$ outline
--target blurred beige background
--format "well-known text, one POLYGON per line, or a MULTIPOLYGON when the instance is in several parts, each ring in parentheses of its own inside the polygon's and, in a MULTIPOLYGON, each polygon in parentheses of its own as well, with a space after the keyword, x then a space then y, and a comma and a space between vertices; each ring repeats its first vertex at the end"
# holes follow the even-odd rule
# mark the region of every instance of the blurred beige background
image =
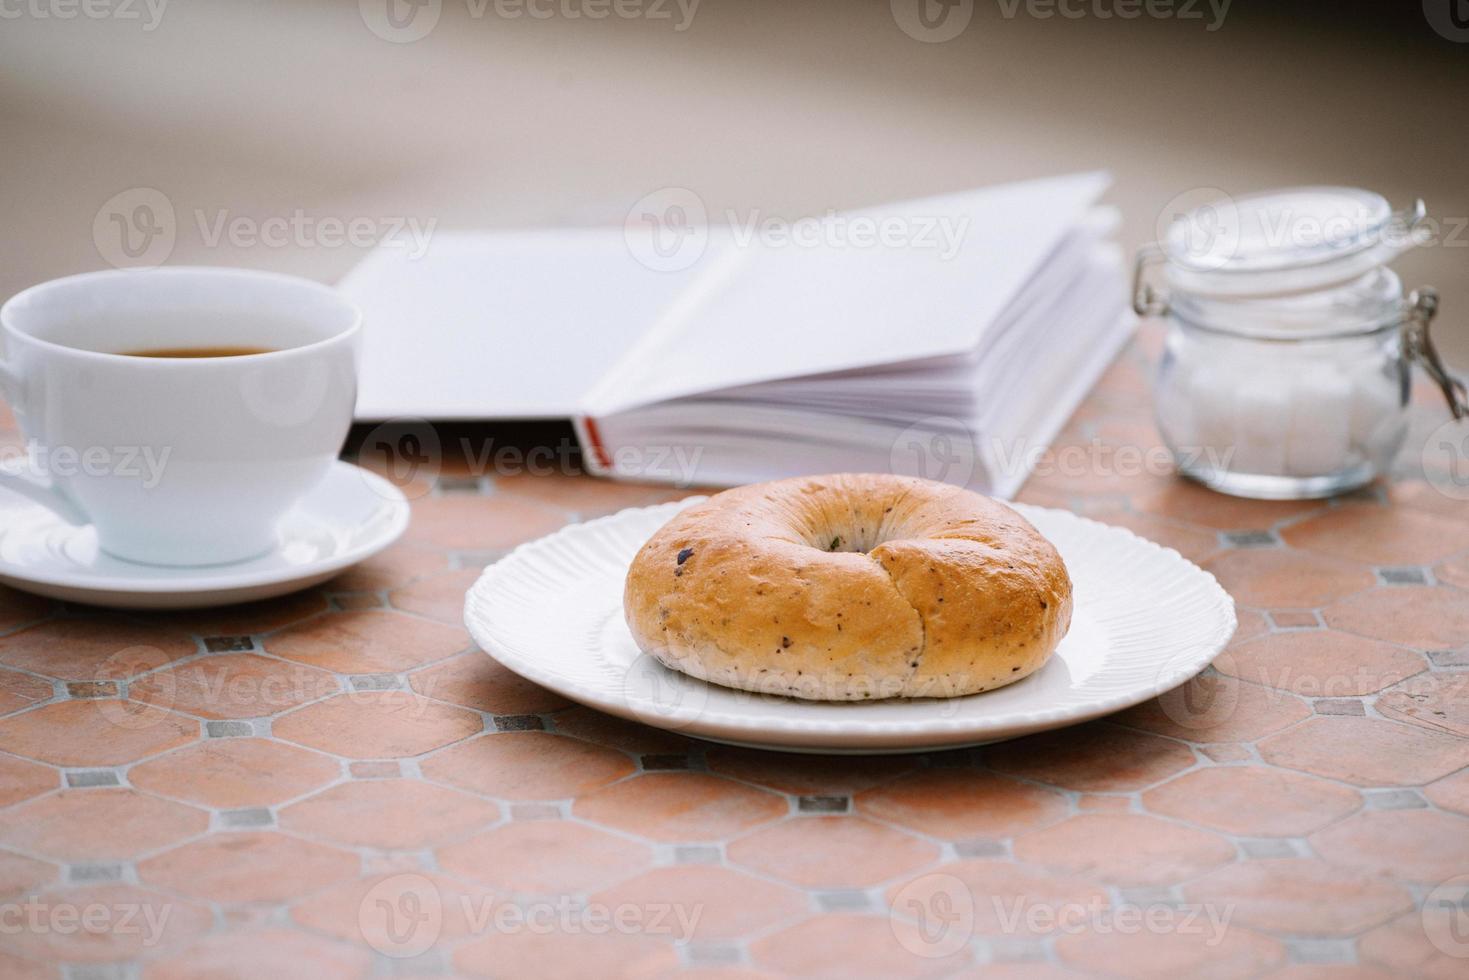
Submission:
POLYGON ((312 231, 274 244, 213 233, 229 222, 287 218, 433 222, 436 228, 621 223, 635 200, 667 185, 694 189, 714 216, 728 210, 783 218, 998 181, 1102 166, 1114 171, 1128 248, 1151 238, 1165 204, 1204 187, 1235 193, 1297 183, 1340 183, 1376 189, 1399 205, 1421 195, 1452 237, 1399 263, 1407 284, 1434 283, 1445 296, 1438 336, 1452 363, 1469 366, 1469 154, 1461 118, 1469 86, 1469 46, 1437 34, 1418 4, 1284 4, 1234 0, 1221 22, 1206 0, 1179 16, 1121 18, 1116 0, 1068 0, 1081 17, 1033 16, 1052 8, 1042 0, 959 0, 949 16, 971 16, 954 39, 919 42, 898 26, 918 1, 628 0, 602 20, 570 15, 611 8, 611 0, 326 0, 321 1, 88 0, 103 16, 88 16, 67 0, 6 0, 0 13, 0 298, 40 279, 106 266, 93 232, 100 209, 117 194, 152 187, 175 209, 177 234, 168 260, 289 270, 334 281, 364 250, 312 231), (421 30, 437 14, 425 37, 406 43, 385 40, 421 30), (400 29, 385 17, 387 1, 397 5, 400 29))

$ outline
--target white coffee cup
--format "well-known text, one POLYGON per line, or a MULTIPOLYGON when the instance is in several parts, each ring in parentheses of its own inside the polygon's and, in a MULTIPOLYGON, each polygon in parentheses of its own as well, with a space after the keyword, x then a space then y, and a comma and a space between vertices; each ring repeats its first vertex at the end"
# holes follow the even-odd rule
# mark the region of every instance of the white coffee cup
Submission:
POLYGON ((29 459, 0 469, 0 485, 37 500, 74 524, 94 524, 100 548, 120 558, 163 566, 221 564, 263 555, 276 546, 279 519, 324 477, 339 452, 353 416, 361 314, 333 289, 304 279, 248 270, 179 267, 87 273, 30 287, 0 307, 0 387, 27 440, 29 459), (130 352, 223 347, 266 349, 264 353, 206 357, 136 356, 130 352))

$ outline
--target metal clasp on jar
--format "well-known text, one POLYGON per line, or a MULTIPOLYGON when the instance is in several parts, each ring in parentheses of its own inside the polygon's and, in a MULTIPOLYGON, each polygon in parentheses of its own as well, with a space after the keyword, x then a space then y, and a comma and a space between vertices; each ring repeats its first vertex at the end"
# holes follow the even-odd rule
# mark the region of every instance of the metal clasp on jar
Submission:
POLYGON ((1410 294, 1406 300, 1407 312, 1402 328, 1405 354, 1409 360, 1417 362, 1440 387, 1455 419, 1469 418, 1469 393, 1464 382, 1453 375, 1446 368, 1431 339, 1430 326, 1437 313, 1439 300, 1436 290, 1430 287, 1421 287, 1410 294))

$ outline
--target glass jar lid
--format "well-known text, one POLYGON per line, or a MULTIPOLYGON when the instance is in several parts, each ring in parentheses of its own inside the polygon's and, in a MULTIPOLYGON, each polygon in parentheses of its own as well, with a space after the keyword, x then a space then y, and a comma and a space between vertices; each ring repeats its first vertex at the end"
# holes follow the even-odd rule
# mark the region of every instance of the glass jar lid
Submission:
POLYGON ((1185 323, 1224 333, 1270 340, 1307 340, 1360 335, 1398 326, 1406 314, 1401 279, 1391 270, 1380 266, 1348 282, 1307 292, 1261 296, 1224 296, 1174 291, 1171 297, 1171 313, 1185 323))
POLYGON ((1218 200, 1174 217, 1157 246, 1165 261, 1165 278, 1172 291, 1218 296, 1267 296, 1321 289, 1348 282, 1390 261, 1416 243, 1416 231, 1426 213, 1420 200, 1404 212, 1395 212, 1383 196, 1360 189, 1318 186, 1292 188, 1218 200))

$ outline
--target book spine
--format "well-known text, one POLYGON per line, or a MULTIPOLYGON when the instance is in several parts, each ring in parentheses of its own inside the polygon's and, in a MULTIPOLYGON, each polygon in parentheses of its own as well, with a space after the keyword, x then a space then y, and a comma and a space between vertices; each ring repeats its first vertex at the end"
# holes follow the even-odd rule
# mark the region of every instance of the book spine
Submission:
POLYGON ((578 415, 573 418, 573 424, 582 449, 583 463, 587 471, 597 476, 609 476, 613 474, 612 458, 604 443, 596 420, 588 415, 578 415))

